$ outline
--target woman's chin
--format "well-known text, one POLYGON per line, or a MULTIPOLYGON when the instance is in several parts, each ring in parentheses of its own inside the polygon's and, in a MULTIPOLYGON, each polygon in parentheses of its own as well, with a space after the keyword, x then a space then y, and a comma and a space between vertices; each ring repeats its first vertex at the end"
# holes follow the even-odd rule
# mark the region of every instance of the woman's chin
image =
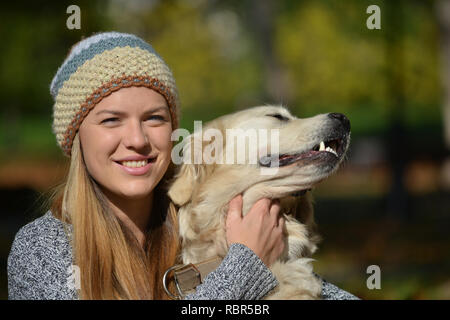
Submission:
POLYGON ((120 197, 124 199, 136 200, 140 200, 150 196, 153 191, 154 187, 150 184, 147 182, 145 183, 135 183, 127 184, 125 183, 123 184, 113 192, 115 195, 120 197))
POLYGON ((149 197, 152 192, 152 190, 147 190, 149 189, 145 190, 123 190, 125 191, 121 192, 121 196, 126 199, 133 200, 141 200, 146 198, 149 197))

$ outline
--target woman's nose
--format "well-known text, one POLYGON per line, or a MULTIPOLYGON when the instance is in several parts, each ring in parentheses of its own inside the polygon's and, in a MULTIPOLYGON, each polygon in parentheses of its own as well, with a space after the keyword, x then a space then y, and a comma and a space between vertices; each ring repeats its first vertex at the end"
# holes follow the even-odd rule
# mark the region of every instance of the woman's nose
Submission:
POLYGON ((145 130, 142 126, 140 122, 139 123, 131 123, 124 128, 124 133, 123 142, 126 147, 133 149, 140 150, 144 148, 149 147, 149 140, 147 134, 145 130))

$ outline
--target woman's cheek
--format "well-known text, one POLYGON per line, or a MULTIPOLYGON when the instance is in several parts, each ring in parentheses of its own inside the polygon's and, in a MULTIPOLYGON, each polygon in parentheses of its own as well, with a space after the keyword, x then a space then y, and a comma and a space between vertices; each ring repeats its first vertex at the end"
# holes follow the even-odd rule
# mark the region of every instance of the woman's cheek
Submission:
POLYGON ((171 136, 172 130, 171 131, 171 126, 165 126, 167 127, 163 127, 157 128, 160 130, 155 130, 150 133, 150 137, 152 137, 152 141, 153 143, 159 151, 164 152, 170 151, 172 146, 171 136))

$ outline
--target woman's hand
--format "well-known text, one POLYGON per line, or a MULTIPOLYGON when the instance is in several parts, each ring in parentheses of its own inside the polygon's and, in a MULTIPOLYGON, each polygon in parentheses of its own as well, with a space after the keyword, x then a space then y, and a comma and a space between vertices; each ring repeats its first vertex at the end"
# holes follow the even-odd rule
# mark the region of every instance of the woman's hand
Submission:
POLYGON ((267 198, 262 198, 256 202, 245 217, 242 217, 242 203, 243 205, 242 195, 238 195, 230 201, 229 206, 226 223, 226 234, 228 246, 234 243, 241 243, 251 249, 268 267, 279 258, 284 249, 283 229, 285 221, 283 217, 279 215, 280 209, 280 205, 278 200, 271 200, 267 198))

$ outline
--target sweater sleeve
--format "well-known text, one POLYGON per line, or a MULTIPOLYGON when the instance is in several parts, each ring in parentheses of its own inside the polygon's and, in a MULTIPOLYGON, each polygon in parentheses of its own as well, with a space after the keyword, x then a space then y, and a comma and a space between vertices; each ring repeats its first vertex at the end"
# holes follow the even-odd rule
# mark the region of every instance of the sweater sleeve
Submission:
POLYGON ((196 300, 251 300, 260 299, 279 284, 273 274, 253 251, 244 245, 237 243, 233 243, 230 247, 227 255, 217 269, 209 274, 201 285, 197 286, 195 293, 186 296, 185 299, 196 300))
POLYGON ((361 299, 352 294, 346 291, 341 289, 316 275, 318 278, 322 280, 322 299, 325 300, 359 300, 361 299))
POLYGON ((52 224, 48 217, 44 216, 21 228, 15 237, 9 254, 7 263, 8 285, 8 297, 12 300, 55 300, 76 299, 76 290, 70 286, 70 279, 68 271, 71 264, 71 255, 65 235, 60 233, 65 231, 52 224))

